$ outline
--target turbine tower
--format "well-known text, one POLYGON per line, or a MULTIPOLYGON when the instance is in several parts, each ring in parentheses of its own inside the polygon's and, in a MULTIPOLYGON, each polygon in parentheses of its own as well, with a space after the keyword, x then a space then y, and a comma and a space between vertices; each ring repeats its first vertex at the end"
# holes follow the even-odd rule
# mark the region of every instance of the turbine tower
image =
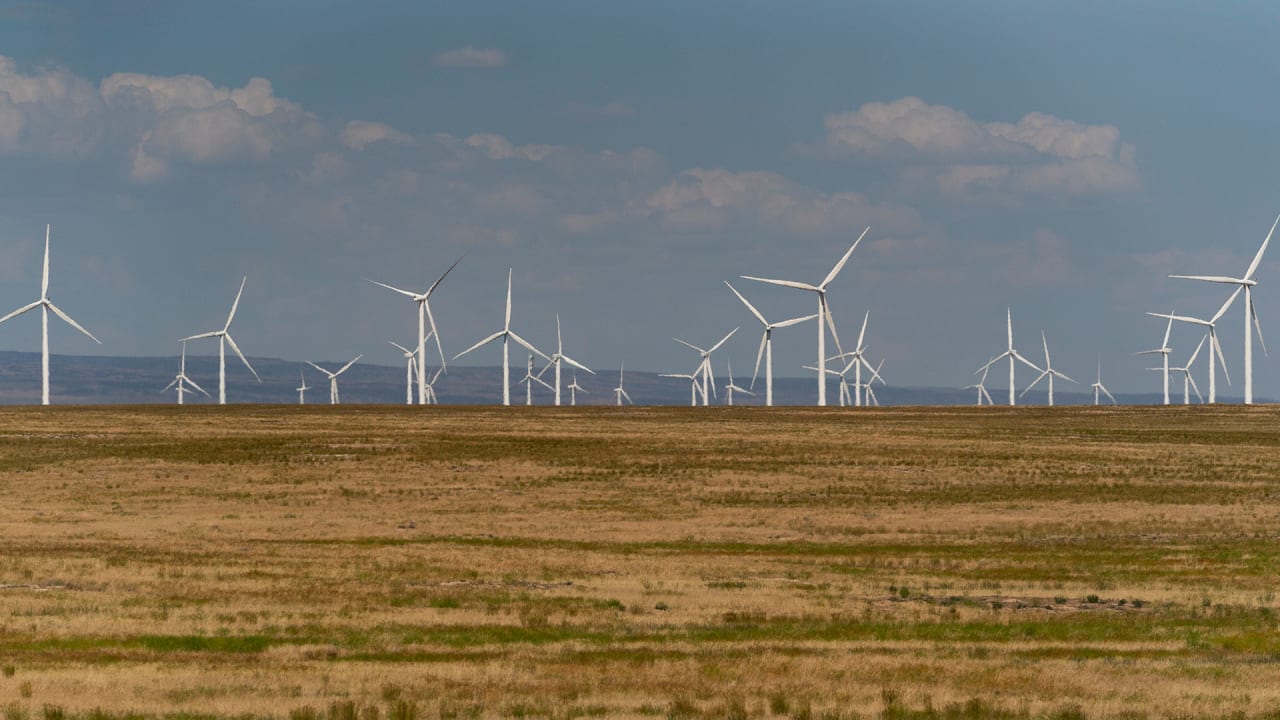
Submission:
POLYGON ((370 282, 406 296, 418 304, 418 336, 417 356, 418 362, 417 373, 419 385, 419 404, 426 404, 426 391, 425 387, 426 367, 424 345, 429 336, 426 327, 429 322, 431 334, 435 336, 437 347, 443 368, 447 365, 439 336, 429 304, 429 298, 443 280, 464 258, 460 257, 423 293, 417 293, 401 289, 376 281, 365 279, 370 282))
POLYGON ((570 391, 571 406, 576 406, 576 392, 580 391, 586 394, 589 394, 587 390, 579 385, 577 381, 576 373, 575 371, 571 385, 567 386, 570 391))
POLYGON ((985 386, 985 382, 990 368, 994 362, 994 358, 976 372, 981 372, 981 378, 977 384, 966 386, 962 389, 977 389, 977 406, 982 406, 984 399, 988 405, 995 405, 985 386))
POLYGON ((337 377, 346 371, 360 359, 363 355, 359 355, 350 361, 340 369, 335 372, 329 371, 312 362, 308 361, 306 362, 329 377, 330 384, 330 404, 339 404, 339 394, 338 390, 337 377))
MULTIPOLYGON (((1198 389, 1191 374, 1191 369, 1194 365, 1195 360, 1208 337, 1207 333, 1201 340, 1197 347, 1188 360, 1185 366, 1172 368, 1172 370, 1183 373, 1184 377, 1184 405, 1189 405, 1189 388, 1194 390, 1199 402, 1203 403, 1203 397, 1198 389)), ((1158 368, 1151 368, 1157 371, 1158 368)))
POLYGON ((1198 318, 1170 314, 1146 313, 1150 315, 1206 327, 1210 343, 1209 364, 1209 393, 1208 404, 1216 404, 1216 371, 1215 358, 1221 362, 1224 376, 1229 386, 1230 380, 1220 343, 1216 335, 1216 323, 1225 313, 1243 288, 1239 286, 1209 321, 1198 318))
POLYGON ((726 404, 733 407, 733 396, 735 391, 740 392, 749 396, 754 396, 754 393, 746 389, 740 387, 735 384, 733 379, 732 372, 731 361, 727 363, 728 373, 728 381, 725 387, 726 396, 726 404))
POLYGON ((1046 366, 1042 372, 1022 393, 1023 396, 1039 383, 1041 379, 1048 378, 1048 404, 1051 408, 1054 404, 1054 378, 1057 377, 1075 383, 1076 381, 1062 373, 1052 367, 1046 338, 1042 330, 1042 342, 1044 347, 1046 366))
POLYGON ((526 375, 517 383, 522 383, 526 385, 526 406, 532 406, 532 384, 536 382, 549 390, 553 390, 552 386, 533 373, 534 363, 533 355, 529 355, 526 375))
MULTIPOLYGON (((388 343, 400 350, 406 361, 406 404, 413 405, 413 390, 414 380, 418 370, 416 360, 418 353, 422 346, 421 342, 418 349, 411 350, 393 341, 388 341, 388 343)), ((429 333, 425 341, 434 333, 429 333)))
POLYGON ((186 343, 182 342, 182 347, 179 373, 175 376, 174 380, 161 391, 164 392, 176 387, 178 402, 179 406, 184 404, 184 395, 186 391, 186 386, 189 385, 195 390, 210 398, 209 393, 188 377, 185 372, 185 357, 186 343))
POLYGON ((1138 352, 1137 355, 1154 354, 1158 354, 1162 355, 1163 361, 1163 401, 1165 405, 1170 404, 1169 383, 1169 374, 1170 370, 1169 361, 1169 356, 1171 349, 1169 346, 1169 342, 1173 319, 1170 317, 1167 324, 1166 331, 1161 347, 1150 350, 1138 352))
POLYGON ((827 326, 830 329, 838 351, 841 351, 838 338, 826 298, 826 291, 847 262, 855 249, 870 230, 868 226, 820 284, 816 285, 792 281, 771 279, 749 276, 740 276, 745 279, 815 292, 818 299, 818 327, 817 346, 818 388, 818 406, 826 406, 825 337, 827 326))
MULTIPOLYGON (((1252 289, 1257 283, 1254 277, 1263 256, 1280 220, 1279 215, 1243 276, 1238 278, 1211 276, 1170 275, 1171 278, 1190 279, 1211 282, 1237 285, 1237 295, 1241 288, 1244 292, 1244 404, 1253 404, 1252 375, 1252 335, 1255 328, 1265 355, 1266 350, 1252 296, 1252 289)), ((1213 397, 1211 377, 1211 399, 1213 397)), ((1232 300, 1236 297, 1233 293, 1232 300)))
POLYGON ((213 337, 219 338, 219 405, 226 405, 226 398, 225 349, 228 344, 260 383, 261 379, 242 353, 229 333, 229 328, 233 320, 247 280, 247 275, 242 281, 223 329, 194 335, 181 340, 185 341, 213 337))
POLYGON ((55 305, 48 297, 49 275, 49 251, 50 225, 46 225, 46 239, 43 264, 41 295, 39 299, 12 312, 0 319, 0 323, 40 307, 42 311, 42 382, 41 405, 50 405, 50 391, 48 315, 50 311, 100 345, 100 341, 55 305))
POLYGON ((799 324, 818 317, 816 314, 787 320, 776 323, 771 323, 729 283, 724 282, 734 294, 761 323, 764 327, 750 387, 754 389, 754 383, 759 372, 762 355, 765 361, 766 389, 765 405, 773 406, 772 342, 772 331, 776 328, 783 328, 799 324))
POLYGON ((690 380, 691 396, 691 407, 696 407, 700 388, 700 376, 698 372, 688 374, 666 373, 658 375, 664 377, 682 379, 690 380))
POLYGON ((615 395, 617 406, 622 406, 624 398, 627 403, 634 405, 634 403, 623 387, 623 378, 625 363, 620 364, 619 385, 613 391, 615 395))
POLYGON ((445 368, 442 366, 436 370, 431 379, 425 386, 427 400, 427 404, 439 404, 438 398, 434 389, 434 385, 445 368))
POLYGON ((1000 360, 1007 357, 1009 361, 1009 390, 1008 397, 1010 406, 1016 406, 1015 361, 1019 361, 1036 371, 1043 370, 1024 357, 1014 348, 1011 318, 1011 308, 1007 312, 1007 333, 1008 345, 1006 351, 989 361, 980 371, 985 370, 1000 360))
POLYGON ((550 358, 510 329, 512 306, 511 296, 512 282, 512 270, 509 269, 504 328, 487 337, 455 356, 456 359, 497 339, 502 339, 503 357, 503 406, 510 406, 509 353, 509 340, 514 340, 530 352, 550 362, 550 358))

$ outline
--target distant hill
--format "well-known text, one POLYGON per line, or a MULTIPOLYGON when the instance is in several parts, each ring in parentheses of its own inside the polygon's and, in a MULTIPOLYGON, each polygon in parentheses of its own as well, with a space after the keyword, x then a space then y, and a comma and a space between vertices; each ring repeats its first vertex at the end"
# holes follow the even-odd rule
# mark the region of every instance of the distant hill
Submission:
MULTIPOLYGON (((127 357, 51 355, 51 392, 54 404, 143 404, 176 402, 175 392, 161 392, 178 371, 179 357, 127 357)), ((255 357, 249 359, 263 379, 260 385, 237 359, 228 359, 228 403, 295 403, 300 370, 306 373, 309 389, 307 403, 327 403, 328 379, 305 363, 255 357)), ((358 363, 339 379, 343 403, 404 403, 405 366, 392 366, 358 363)), ((446 404, 498 404, 501 396, 501 367, 451 366, 435 385, 439 400, 446 404)), ((40 357, 38 353, 0 351, 0 404, 35 404, 39 402, 40 357)), ((627 370, 625 387, 635 403, 645 405, 688 405, 690 395, 688 381, 660 377, 655 373, 627 370)), ((956 388, 898 387, 890 385, 875 388, 881 405, 973 405, 975 392, 956 388)), ((578 396, 579 404, 612 404, 619 371, 605 368, 594 375, 578 373, 578 383, 589 392, 578 396)), ((775 405, 812 405, 817 401, 814 378, 774 378, 775 405)), ((217 356, 187 356, 187 374, 215 397, 217 393, 217 356)), ((1055 391, 1057 404, 1078 405, 1092 403, 1092 393, 1055 391)), ((1160 394, 1116 394, 1122 404, 1159 404, 1160 394)), ((757 397, 735 397, 736 404, 763 405, 763 380, 759 380, 757 397)), ((552 393, 535 384, 534 404, 545 405, 553 403, 552 393)), ((524 386, 512 387, 512 404, 524 404, 524 386)), ((1025 404, 1044 404, 1045 394, 1038 390, 1027 396, 1025 404)), ((834 381, 828 386, 829 402, 837 405, 838 387, 834 381)), ((513 381, 525 375, 523 365, 511 367, 513 381)), ((188 403, 209 403, 209 398, 188 396, 188 403)), ((565 387, 573 379, 572 371, 562 375, 565 387)), ((1004 392, 990 391, 999 404, 1004 398, 1004 392)), ((335 368, 347 361, 342 359, 327 364, 335 368)), ((567 387, 562 391, 564 404, 569 404, 567 387)), ((1223 398, 1223 402, 1239 402, 1238 398, 1223 398)))

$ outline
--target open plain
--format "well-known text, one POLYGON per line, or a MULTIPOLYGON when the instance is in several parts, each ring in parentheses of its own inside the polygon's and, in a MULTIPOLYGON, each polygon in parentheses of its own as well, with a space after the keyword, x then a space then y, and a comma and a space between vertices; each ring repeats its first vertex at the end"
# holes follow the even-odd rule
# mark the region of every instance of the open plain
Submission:
POLYGON ((5 408, 0 413, 0 700, 7 719, 134 716, 346 718, 585 717, 1280 718, 1280 627, 1276 595, 1280 556, 1280 411, 1270 407, 818 409, 230 407, 5 408))

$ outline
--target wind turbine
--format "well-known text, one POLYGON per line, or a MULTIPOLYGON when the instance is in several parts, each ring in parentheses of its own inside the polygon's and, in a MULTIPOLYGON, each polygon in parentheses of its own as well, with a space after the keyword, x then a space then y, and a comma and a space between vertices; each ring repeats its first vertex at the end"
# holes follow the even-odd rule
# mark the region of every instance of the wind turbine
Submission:
POLYGON ((1203 346, 1205 341, 1208 337, 1207 333, 1201 340, 1196 349, 1192 354, 1184 367, 1176 367, 1171 369, 1184 374, 1184 405, 1189 404, 1189 389, 1193 389, 1199 401, 1203 404, 1203 397, 1197 387, 1191 374, 1191 369, 1198 354, 1203 346))
POLYGON ((242 353, 229 333, 229 327, 233 320, 247 280, 247 275, 242 281, 223 329, 194 335, 181 340, 185 341, 213 337, 219 338, 219 404, 222 405, 226 403, 225 389, 226 385, 225 364, 225 348, 228 344, 260 383, 261 379, 242 353))
POLYGON ((42 308, 42 394, 41 399, 42 405, 50 405, 49 368, 49 348, 48 315, 50 311, 100 345, 100 341, 55 305, 48 297, 49 275, 49 247, 50 227, 47 223, 42 279, 41 295, 39 299, 12 312, 0 319, 0 323, 37 308, 42 308))
MULTIPOLYGON (((413 392, 414 378, 418 371, 416 359, 419 351, 422 347, 421 342, 418 349, 411 350, 393 341, 388 341, 388 343, 400 350, 406 360, 406 404, 413 405, 413 392)), ((423 340, 429 339, 434 333, 432 332, 423 340)))
POLYGON ((749 396, 754 396, 754 393, 746 389, 740 387, 735 384, 733 378, 732 373, 731 360, 728 364, 728 381, 725 387, 726 396, 726 404, 733 407, 733 395, 735 391, 740 392, 749 396))
POLYGON ((557 333, 557 350, 551 357, 550 361, 536 377, 540 383, 542 374, 553 365, 555 366, 554 390, 556 407, 561 405, 561 363, 566 363, 573 367, 584 370, 594 375, 594 371, 564 354, 559 317, 558 313, 556 317, 557 333))
POLYGON ((977 405, 982 406, 985 397, 987 405, 994 405, 993 401, 985 387, 985 383, 990 367, 994 363, 994 359, 979 369, 981 373, 981 377, 978 384, 966 386, 962 389, 977 389, 977 405))
POLYGON ((567 386, 570 391, 571 406, 576 406, 576 392, 580 391, 586 394, 590 393, 578 384, 575 371, 572 383, 567 386))
POLYGON ((186 390, 185 386, 189 385, 194 389, 209 397, 209 393, 188 377, 185 372, 185 357, 186 343, 182 342, 182 347, 180 365, 180 371, 171 383, 164 388, 163 392, 176 387, 179 406, 184 404, 184 394, 186 390))
POLYGON ((1118 404, 1114 396, 1106 389, 1101 380, 1101 360, 1099 355, 1097 381, 1091 385, 1094 392, 1094 406, 1100 405, 1100 393, 1106 395, 1111 401, 1113 405, 1118 404))
POLYGON ((695 373, 700 373, 702 384, 701 394, 704 406, 708 405, 708 387, 711 394, 715 395, 714 376, 710 360, 711 354, 725 343, 740 328, 736 327, 709 349, 701 348, 678 338, 672 338, 677 342, 682 344, 700 353, 701 361, 699 366, 695 373))
POLYGON ((874 375, 868 381, 863 388, 871 404, 878 408, 880 405, 872 387, 873 383, 878 379, 882 384, 886 384, 879 372, 883 365, 884 361, 883 358, 874 369, 868 368, 874 375))
POLYGON ((772 324, 727 281, 725 283, 734 294, 761 323, 764 327, 750 387, 754 389, 754 383, 759 371, 762 355, 765 360, 766 384, 766 395, 765 402, 766 406, 773 406, 772 350, 771 337, 773 329, 787 327, 799 324, 818 317, 816 314, 787 320, 772 324))
POLYGON ((688 374, 684 374, 668 373, 660 374, 660 377, 665 377, 682 379, 686 379, 690 381, 691 393, 691 406, 696 408, 700 385, 699 380, 700 376, 698 372, 688 374))
POLYGON ((439 404, 438 398, 434 389, 434 385, 443 371, 445 370, 443 366, 436 370, 431 379, 425 386, 428 404, 439 404))
POLYGON ((1221 361, 1223 373, 1229 386, 1230 384, 1229 375, 1219 341, 1216 336, 1216 323, 1224 314, 1242 290, 1243 286, 1237 288, 1211 319, 1207 321, 1202 319, 1171 314, 1146 313, 1150 315, 1207 327, 1210 344, 1209 363, 1209 404, 1216 404, 1216 369, 1215 358, 1221 361))
POLYGON ((818 406, 826 406, 825 338, 826 330, 824 323, 829 326, 839 351, 839 340, 830 313, 826 297, 828 287, 842 269, 860 242, 870 230, 868 226, 819 285, 815 285, 792 281, 771 279, 749 276, 740 276, 746 279, 777 285, 816 292, 818 299, 818 337, 817 346, 818 380, 818 406))
MULTIPOLYGON (((1237 285, 1237 292, 1232 295, 1232 301, 1242 288, 1244 292, 1244 400, 1245 404, 1253 404, 1252 379, 1252 332, 1256 330, 1265 355, 1266 350, 1252 296, 1252 288, 1258 283, 1253 277, 1259 266, 1264 253, 1280 221, 1279 215, 1243 276, 1239 278, 1212 276, 1172 275, 1168 277, 1237 285)), ((1211 376, 1211 403, 1213 396, 1211 376)))
POLYGON ((619 386, 613 390, 616 399, 616 403, 618 406, 622 406, 624 397, 628 403, 634 405, 634 403, 623 387, 623 376, 625 363, 622 363, 620 367, 619 386))
POLYGON ((1039 367, 1024 357, 1014 348, 1011 318, 1011 308, 1007 312, 1007 329, 1008 347, 1006 351, 991 360, 978 371, 984 371, 998 361, 1007 357, 1009 361, 1009 406, 1016 406, 1015 365, 1015 360, 1025 364, 1034 370, 1041 371, 1039 367))
POLYGON ((843 395, 848 395, 847 386, 844 382, 844 377, 851 368, 855 371, 854 392, 851 403, 856 406, 861 406, 863 402, 861 389, 871 386, 871 382, 879 378, 876 372, 865 359, 865 347, 864 340, 869 318, 869 311, 866 312, 855 350, 847 353, 843 353, 828 359, 849 359, 848 363, 839 373, 841 378, 843 395), (873 373, 873 377, 864 385, 862 381, 862 370, 864 368, 873 373))
POLYGON ((1062 373, 1052 367, 1046 340, 1043 330, 1042 333, 1042 342, 1044 346, 1046 365, 1042 373, 1023 391, 1022 395, 1024 395, 1032 389, 1041 379, 1048 378, 1048 404, 1051 408, 1054 404, 1054 396, 1053 392, 1054 382, 1054 378, 1057 377, 1075 383, 1076 381, 1062 373))
POLYGON ((363 355, 359 355, 350 361, 340 369, 335 372, 329 371, 310 361, 307 361, 311 366, 328 376, 330 383, 330 404, 339 404, 339 394, 338 390, 337 377, 346 371, 360 359, 363 355))
POLYGON ((370 282, 406 296, 418 304, 418 329, 417 336, 419 340, 417 350, 418 365, 417 372, 419 383, 419 404, 426 404, 426 392, 425 388, 426 366, 424 345, 429 336, 425 327, 429 321, 431 334, 435 336, 437 347, 443 368, 447 365, 439 336, 429 304, 429 298, 443 280, 464 258, 460 257, 422 294, 397 288, 377 281, 366 279, 370 282))
POLYGON ((298 392, 299 402, 300 406, 305 404, 305 391, 312 388, 306 384, 304 372, 300 370, 300 386, 295 390, 298 392))
POLYGON ((1163 361, 1163 398, 1165 406, 1170 404, 1169 385, 1169 356, 1171 349, 1169 346, 1169 341, 1173 320, 1171 316, 1167 322, 1166 332, 1161 347, 1150 350, 1138 352, 1137 355, 1152 354, 1158 354, 1162 355, 1163 361))
POLYGON ((532 383, 536 382, 540 384, 548 390, 553 390, 552 386, 533 373, 534 362, 533 355, 529 355, 526 375, 517 383, 522 383, 526 385, 526 406, 532 406, 532 383))
POLYGON ((549 361, 550 358, 510 329, 510 325, 512 306, 511 298, 512 278, 512 271, 509 269, 504 328, 487 337, 455 356, 454 360, 497 339, 502 339, 503 357, 503 406, 510 406, 509 355, 508 349, 509 340, 514 340, 531 352, 549 361))

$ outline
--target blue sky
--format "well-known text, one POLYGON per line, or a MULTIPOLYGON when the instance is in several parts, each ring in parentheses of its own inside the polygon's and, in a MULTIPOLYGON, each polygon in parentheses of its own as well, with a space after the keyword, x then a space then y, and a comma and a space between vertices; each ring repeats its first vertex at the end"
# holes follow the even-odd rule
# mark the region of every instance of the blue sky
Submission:
MULTIPOLYGON (((0 305, 17 307, 36 298, 43 224, 53 223, 53 299, 105 341, 100 348, 60 327, 52 332, 55 353, 172 354, 176 338, 220 325, 242 274, 250 275, 235 334, 246 353, 295 359, 398 361, 385 340, 412 343, 413 307, 360 278, 423 289, 464 251, 468 255, 432 301, 451 355, 500 324, 506 268, 515 268, 515 328, 534 343, 550 346, 559 312, 571 355, 591 365, 687 373, 697 360, 670 337, 708 344, 739 324, 725 358, 749 368, 759 337, 753 320, 722 285, 727 278, 772 318, 812 313, 808 295, 734 279, 743 273, 817 282, 867 224, 872 229, 829 295, 843 340, 870 309, 869 352, 894 384, 958 386, 1003 345, 1004 308, 1012 306, 1019 348, 1036 360, 1044 329, 1058 367, 1088 385, 1099 353, 1112 391, 1154 390, 1158 380, 1132 352, 1156 345, 1164 329, 1145 310, 1211 315, 1226 295, 1220 288, 1164 278, 1169 273, 1240 274, 1280 210, 1275 132, 1280 11, 1260 2, 1217 7, 1187 3, 518 3, 0 2, 0 305)), ((778 332, 777 374, 800 376, 813 355, 814 331, 807 327, 778 332)), ((1240 393, 1242 312, 1238 306, 1219 325, 1229 368, 1240 393)), ((24 317, 0 327, 0 349, 36 349, 39 322, 24 317)), ((1280 258, 1269 254, 1259 274, 1258 309, 1266 333, 1280 309, 1268 287, 1280 258)), ((1280 379, 1260 353, 1254 364, 1257 393, 1280 397, 1280 379)), ((1174 363, 1188 356, 1200 335, 1175 327, 1174 363)), ((463 359, 495 364, 496 349, 463 359)))

